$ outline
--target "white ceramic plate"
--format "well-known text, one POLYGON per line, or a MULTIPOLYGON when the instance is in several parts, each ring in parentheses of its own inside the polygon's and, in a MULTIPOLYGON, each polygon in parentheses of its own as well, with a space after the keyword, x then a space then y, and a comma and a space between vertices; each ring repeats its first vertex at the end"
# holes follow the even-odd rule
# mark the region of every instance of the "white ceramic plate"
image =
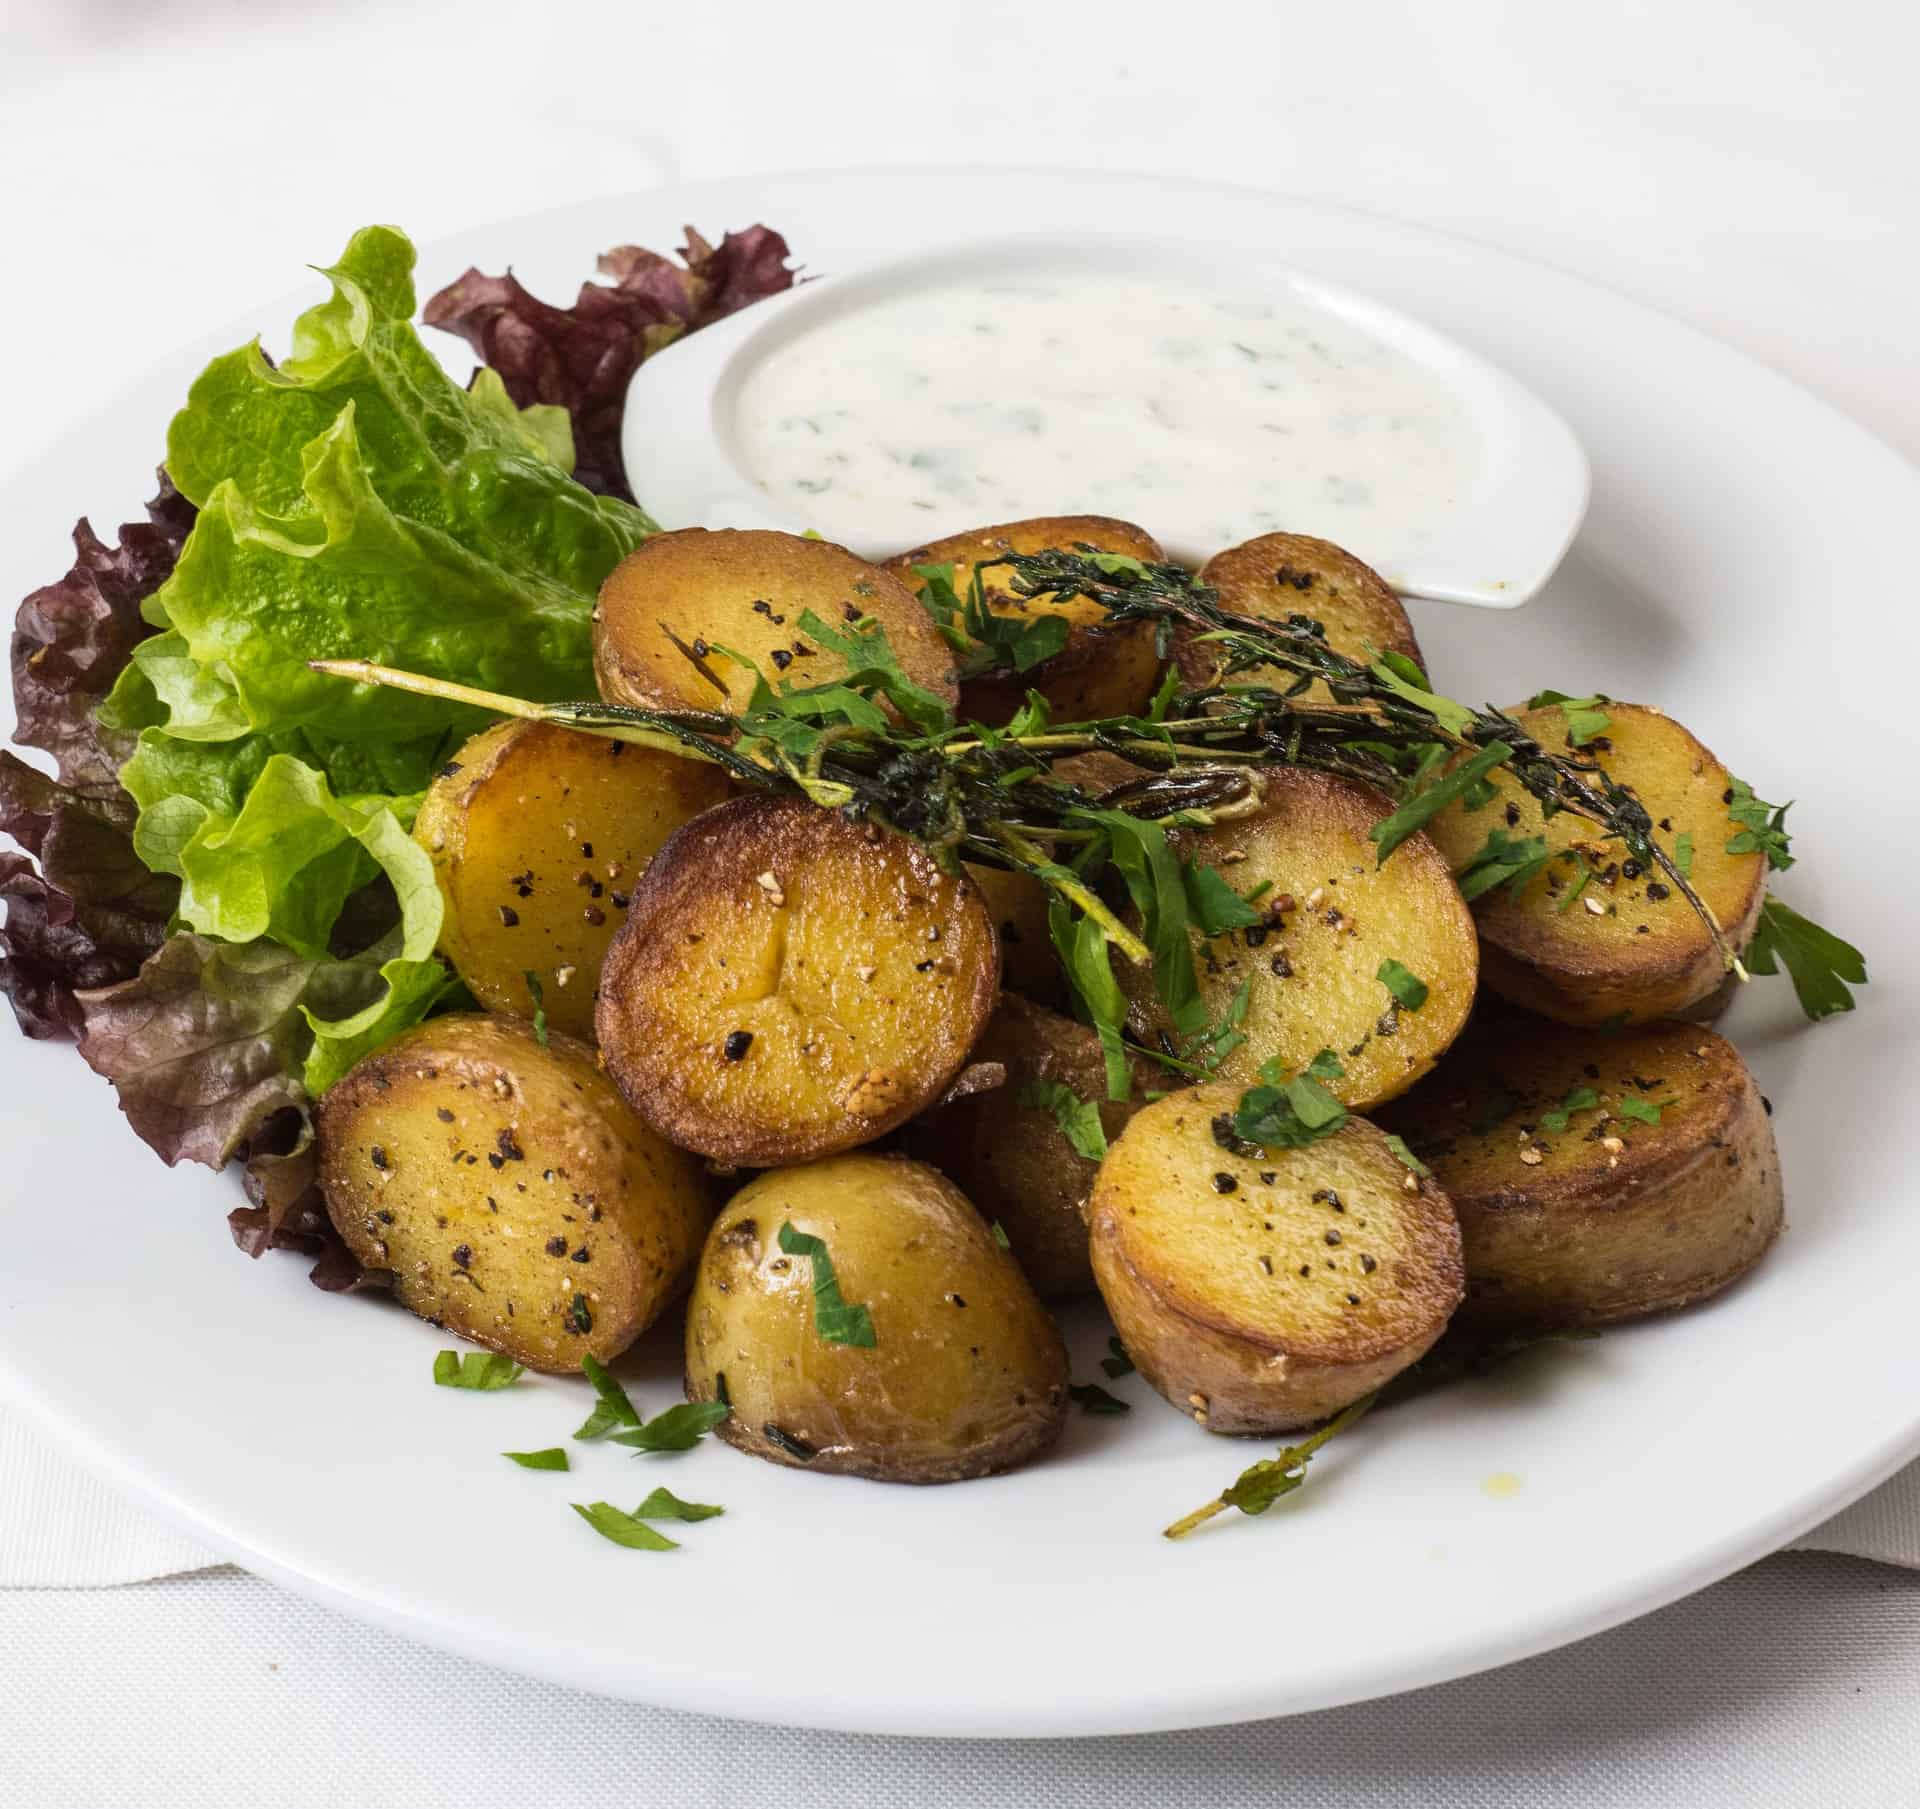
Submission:
MULTIPOLYGON (((778 1471, 711 1445, 677 1460, 582 1448, 572 1476, 522 1473, 495 1454, 562 1440, 583 1413, 580 1387, 547 1380, 471 1397, 430 1385, 434 1331, 375 1299, 322 1297, 291 1258, 250 1263, 227 1242, 228 1183, 161 1169, 114 1118, 110 1097, 69 1052, 0 1039, 0 1369, 12 1392, 101 1474, 244 1564, 334 1606, 461 1652, 594 1690, 727 1715, 893 1733, 1048 1734, 1152 1730, 1297 1711, 1425 1684, 1542 1650, 1656 1607, 1782 1544, 1920 1451, 1920 1343, 1911 1334, 1920 1222, 1910 1131, 1920 1009, 1909 951, 1918 863, 1894 797, 1915 745, 1903 691, 1854 694, 1914 665, 1908 548, 1920 482, 1888 449, 1782 380, 1670 321, 1579 282, 1416 229, 1249 192, 1097 176, 916 171, 745 180, 576 205, 429 247, 423 292, 475 261, 563 294, 605 245, 768 219, 820 269, 890 254, 919 237, 1044 229, 1168 232, 1246 244, 1398 305, 1505 365, 1567 415, 1594 464, 1594 508, 1560 576, 1516 615, 1423 606, 1417 623, 1441 684, 1479 698, 1593 687, 1670 706, 1768 797, 1796 796, 1801 863, 1783 889, 1866 948, 1877 978, 1854 1018, 1802 1030, 1784 981, 1757 985, 1729 1021, 1777 1107, 1792 1226, 1756 1277, 1705 1309, 1527 1359, 1508 1374, 1378 1416, 1320 1462, 1308 1488, 1259 1522, 1230 1517, 1176 1546, 1158 1528, 1214 1492, 1261 1447, 1203 1437, 1129 1377, 1130 1418, 1078 1418, 1053 1461, 992 1481, 920 1491, 778 1471), (617 1550, 568 1513, 568 1500, 636 1501, 657 1481, 728 1508, 669 1557, 617 1550), (1497 1471, 1520 1479, 1503 1499, 1482 1486, 1497 1471)), ((82 508, 105 520, 136 499, 170 413, 210 343, 136 379, 101 419, 66 424, 7 495, 6 597, 52 575, 57 532, 82 508)), ((672 1341, 652 1342, 624 1368, 643 1407, 677 1395, 672 1341)), ((292 303, 282 300, 217 339, 259 326, 282 345, 292 303)), ((1078 1325, 1077 1374, 1089 1376, 1102 1328, 1078 1325)))
MULTIPOLYGON (((1555 571, 1583 517, 1591 489, 1587 460, 1565 421, 1506 372, 1420 321, 1237 242, 1229 246, 1180 237, 1098 235, 1055 226, 1051 231, 958 244, 825 274, 692 337, 639 367, 629 392, 622 447, 628 478, 658 519, 678 526, 778 528, 797 533, 819 524, 775 501, 754 476, 743 446, 742 413, 754 370, 783 347, 822 325, 932 284, 1040 276, 1071 279, 1166 271, 1214 296, 1281 299, 1347 325, 1392 348, 1456 399, 1481 446, 1478 474, 1446 517, 1369 545, 1349 544, 1403 594, 1502 610, 1529 602, 1555 571)), ((926 536, 928 519, 896 510, 834 534, 866 557, 883 558, 926 536)), ((1198 566, 1219 546, 1189 541, 1158 520, 1154 531, 1173 559, 1198 566)))

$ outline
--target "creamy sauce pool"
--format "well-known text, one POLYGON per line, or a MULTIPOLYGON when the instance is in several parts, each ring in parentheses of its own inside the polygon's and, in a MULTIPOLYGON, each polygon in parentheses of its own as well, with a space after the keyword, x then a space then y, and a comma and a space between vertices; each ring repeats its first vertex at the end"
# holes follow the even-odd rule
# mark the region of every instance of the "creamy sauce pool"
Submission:
POLYGON ((1477 429, 1450 389, 1402 353, 1352 323, 1301 300, 1244 301, 1132 278, 1066 276, 929 286, 838 315, 771 352, 748 373, 738 398, 733 426, 745 465, 764 493, 829 536, 871 551, 904 546, 940 533, 1038 514, 1096 512, 1131 518, 1192 558, 1276 529, 1320 535, 1390 568, 1416 551, 1471 484, 1481 464, 1477 429))

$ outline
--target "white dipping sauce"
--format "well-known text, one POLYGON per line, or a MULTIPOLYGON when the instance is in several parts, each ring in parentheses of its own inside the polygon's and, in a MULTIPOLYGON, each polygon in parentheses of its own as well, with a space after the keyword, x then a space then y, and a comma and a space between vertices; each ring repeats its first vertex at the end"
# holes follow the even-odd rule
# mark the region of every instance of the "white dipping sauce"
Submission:
POLYGON ((1477 428, 1448 385, 1392 345, 1301 297, 1255 302, 1133 278, 1064 275, 925 286, 840 313, 768 352, 744 377, 732 421, 740 458, 763 492, 825 534, 867 549, 904 547, 932 536, 1034 515, 1093 512, 1135 519, 1177 553, 1196 558, 1267 531, 1319 534, 1389 569, 1401 563, 1460 499, 1481 466, 1477 428))

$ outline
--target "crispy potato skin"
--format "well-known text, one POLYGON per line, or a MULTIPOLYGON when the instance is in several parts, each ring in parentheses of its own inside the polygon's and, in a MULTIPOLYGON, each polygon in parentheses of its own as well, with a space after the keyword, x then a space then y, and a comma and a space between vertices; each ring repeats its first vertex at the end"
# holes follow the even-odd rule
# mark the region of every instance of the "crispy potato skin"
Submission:
POLYGON ((1481 1017, 1430 1078, 1383 1114, 1451 1195, 1461 1223, 1468 1275, 1461 1322, 1490 1331, 1589 1329, 1685 1305, 1721 1290, 1756 1264, 1783 1226, 1782 1177, 1766 1105, 1739 1054, 1724 1038, 1693 1025, 1662 1023, 1615 1036, 1562 1028, 1513 1012, 1481 1017), (1599 1106, 1573 1112, 1561 1131, 1540 1120, 1581 1086, 1597 1095, 1599 1106), (1654 1126, 1619 1115, 1622 1099, 1667 1105, 1654 1126))
POLYGON ((445 906, 440 947, 482 1006, 526 1017, 534 1008, 525 973, 537 975, 551 1026, 570 1036, 591 1040, 598 972, 633 885, 658 847, 683 823, 730 794, 730 783, 719 769, 655 750, 588 736, 549 724, 508 719, 471 738, 435 779, 416 818, 414 838, 430 854, 445 906))
MULTIPOLYGON (((1474 998, 1479 957, 1472 918, 1438 849, 1423 835, 1413 836, 1378 868, 1368 830, 1391 808, 1376 793, 1342 779, 1296 768, 1266 772, 1266 806, 1255 816, 1169 837, 1180 855, 1214 867, 1241 894, 1268 880, 1267 908, 1294 901, 1261 925, 1194 942, 1201 995, 1210 1018, 1219 1021, 1243 983, 1251 983, 1244 1042, 1221 1062, 1217 1078, 1252 1083, 1262 1062, 1275 1056, 1289 1072, 1304 1068, 1322 1048, 1334 1050, 1346 1072, 1327 1086, 1350 1108, 1365 1109, 1404 1090, 1426 1073, 1465 1024, 1474 998), (1418 1011, 1402 1011, 1376 975, 1384 958, 1397 959, 1428 985, 1430 995, 1418 1011)), ((1131 1003, 1134 1034, 1150 1048, 1172 1028, 1146 969, 1115 964, 1131 1003)))
MULTIPOLYGON (((1200 571, 1199 581, 1218 590, 1220 606, 1230 613, 1279 624, 1295 613, 1321 622, 1329 648, 1359 660, 1369 659, 1368 647, 1401 653, 1426 669, 1413 629, 1398 596, 1372 568, 1331 542, 1303 535, 1273 532, 1214 555, 1200 571)), ((1186 686, 1197 689, 1213 682, 1219 658, 1217 646, 1199 639, 1197 631, 1183 627, 1175 632, 1173 656, 1186 686)), ((1329 693, 1317 681, 1307 696, 1321 699, 1329 693)))
MULTIPOLYGON (((1095 1287, 1088 1252, 1086 1205, 1100 1164, 1077 1153, 1048 1108, 1020 1103, 1020 1091, 1039 1082, 1059 1082, 1084 1100, 1098 1100, 1102 1127, 1111 1144, 1140 1105, 1138 1100, 1108 1101, 1104 1056, 1093 1030, 1008 992, 969 1059, 1003 1064, 1007 1076, 1002 1086, 958 1100, 911 1129, 912 1149, 954 1180, 986 1219, 1001 1224, 1013 1253, 1043 1300, 1090 1294, 1095 1287)), ((1181 1084, 1136 1065, 1135 1091, 1181 1084)))
POLYGON ((837 544, 773 531, 686 529, 652 536, 615 568, 602 586, 594 621, 594 666, 601 694, 606 700, 662 709, 741 709, 752 688, 752 677, 722 655, 705 661, 726 692, 709 683, 671 639, 728 646, 753 661, 770 683, 820 684, 846 675, 845 661, 806 640, 798 621, 809 608, 835 630, 866 614, 880 622, 907 676, 952 707, 959 697, 952 656, 924 606, 898 577, 871 565, 837 544))
POLYGON ((1151 1385, 1210 1432, 1277 1433, 1319 1422, 1415 1362, 1442 1333, 1463 1291, 1460 1233, 1445 1192, 1403 1165, 1377 1128, 1358 1118, 1308 1148, 1239 1155, 1218 1143, 1212 1124, 1236 1108, 1241 1088, 1211 1083, 1168 1096, 1136 1113, 1101 1166, 1089 1207, 1094 1276, 1128 1352, 1151 1385))
MULTIPOLYGON (((1565 910, 1581 871, 1577 846, 1593 838, 1594 826, 1566 812, 1544 820, 1536 802, 1498 768, 1491 777, 1497 796, 1478 812, 1451 805, 1435 817, 1428 830, 1456 872, 1467 866, 1495 826, 1516 839, 1544 835, 1553 860, 1516 895, 1500 887, 1475 901, 1486 985, 1512 1003, 1573 1026, 1591 1026, 1696 1014, 1723 1000, 1726 972, 1708 933, 1688 903, 1653 873, 1627 874, 1618 846, 1593 843, 1600 876, 1565 910)), ((1682 832, 1693 835, 1692 882, 1737 954, 1751 940, 1764 899, 1766 863, 1762 854, 1728 854, 1724 845, 1736 830, 1722 801, 1731 777, 1706 747, 1678 723, 1648 706, 1609 702, 1607 744, 1588 748, 1611 777, 1634 788, 1668 844, 1682 832)), ((1567 747, 1563 709, 1550 705, 1515 713, 1522 726, 1550 750, 1567 747)))
POLYGON ((970 881, 943 873, 928 850, 905 837, 858 825, 801 801, 752 794, 729 801, 683 827, 659 852, 632 896, 628 918, 603 967, 596 1026, 607 1069, 637 1111, 671 1142, 718 1160, 752 1167, 812 1159, 876 1140, 934 1102, 957 1073, 994 1007, 1001 973, 996 931, 982 896, 970 881))
POLYGON ((1063 975, 1052 944, 1049 922, 1049 894, 1045 886, 1030 875, 967 862, 966 872, 981 894, 997 930, 1003 964, 1002 983, 1005 988, 1041 1003, 1057 1003, 1065 998, 1063 975))
POLYGON ((961 717, 995 726, 1006 723, 1023 704, 1029 688, 1043 693, 1055 722, 1085 721, 1139 712, 1150 699, 1161 672, 1150 622, 1106 627, 1106 612, 1091 599, 1016 595, 1008 570, 993 571, 993 561, 1009 552, 1028 553, 1085 546, 1157 562, 1165 557, 1156 539, 1134 524, 1101 515, 1030 519, 951 535, 888 559, 884 568, 917 589, 916 566, 953 563, 955 591, 964 598, 975 567, 982 567, 987 606, 997 615, 1062 614, 1070 623, 1070 636, 1062 651, 1025 673, 993 673, 969 680, 962 688, 961 717))
POLYGON ((540 1371, 574 1373, 585 1353, 609 1360, 627 1348, 683 1290, 713 1210, 698 1166, 641 1123, 597 1067, 592 1049, 556 1034, 544 1048, 523 1022, 478 1015, 442 1017, 416 1027, 364 1060, 325 1095, 316 1109, 322 1190, 332 1222, 363 1266, 391 1274, 394 1295, 421 1317, 540 1371))
POLYGON ((932 1169, 901 1157, 862 1153, 763 1174, 733 1197, 713 1226, 699 1268, 687 1318, 686 1369, 689 1400, 729 1399, 735 1409, 718 1436, 758 1457, 810 1471, 912 1483, 952 1482, 1008 1470, 1044 1452, 1059 1437, 1066 1411, 1067 1358, 1060 1335, 1015 1263, 960 1192, 932 1169), (812 1259, 782 1254, 777 1233, 785 1222, 824 1241, 846 1302, 868 1305, 876 1337, 870 1349, 828 1343, 815 1330, 812 1259))

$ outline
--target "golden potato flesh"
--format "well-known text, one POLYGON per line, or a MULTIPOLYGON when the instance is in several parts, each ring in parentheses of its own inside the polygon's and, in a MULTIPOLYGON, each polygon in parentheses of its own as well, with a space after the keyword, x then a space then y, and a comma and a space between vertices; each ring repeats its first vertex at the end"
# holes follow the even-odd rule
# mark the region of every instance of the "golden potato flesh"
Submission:
POLYGON ((997 929, 1002 958, 1002 985, 1010 990, 1041 1002, 1055 1002, 1064 997, 1063 978, 1049 930, 1049 892, 1044 884, 1030 875, 968 862, 966 872, 980 892, 997 929))
MULTIPOLYGON (((1495 797, 1476 811, 1449 805, 1428 828, 1456 872, 1468 867, 1495 829, 1513 840, 1543 837, 1551 860, 1517 893, 1501 886, 1475 901, 1488 987, 1515 1003, 1567 1024, 1593 1026, 1685 1014, 1712 1001, 1727 973, 1705 924, 1659 872, 1643 871, 1618 842, 1602 842, 1596 824, 1568 812, 1544 819, 1535 800, 1500 768, 1489 775, 1495 797)), ((1737 953, 1750 941, 1765 894, 1766 860, 1761 853, 1728 853, 1726 844, 1740 829, 1727 815, 1731 775, 1685 728, 1652 707, 1608 702, 1609 724, 1603 738, 1573 752, 1593 756, 1613 779, 1632 788, 1655 821, 1657 840, 1670 849, 1685 835, 1692 848, 1690 880, 1737 953)), ((1566 712, 1557 704, 1517 713, 1521 726, 1551 752, 1569 752, 1566 712)))
POLYGON ((605 962, 596 1025, 607 1069, 638 1112, 674 1143, 718 1160, 756 1166, 818 1157, 877 1139, 937 1099, 960 1068, 994 1006, 1000 966, 994 922, 972 882, 943 872, 924 846, 802 802, 754 794, 725 803, 684 827, 660 851, 632 896, 628 919, 605 962))
POLYGON ((1154 1388, 1210 1431, 1273 1434, 1314 1423, 1382 1384, 1420 1357, 1441 1334, 1462 1294, 1461 1235, 1444 1191, 1403 1164, 1378 1129, 1358 1118, 1306 1148, 1258 1150, 1240 1143, 1231 1130, 1240 1087, 1210 1083, 1171 1095, 1135 1114, 1101 1166, 1089 1206, 1094 1275, 1129 1355, 1154 1388))
POLYGON ((1008 722, 1033 689, 1045 696, 1056 724, 1139 713, 1150 699, 1160 674, 1153 625, 1142 621, 1107 627, 1107 612, 1093 599, 1044 594, 1029 598, 1014 591, 1011 569, 994 563, 1010 551, 1024 554, 1084 547, 1158 562, 1165 556, 1154 537, 1130 523, 1098 515, 1031 519, 952 535, 887 560, 886 568, 917 588, 916 567, 952 563, 955 593, 964 600, 976 568, 981 572, 986 604, 994 614, 1032 620, 1051 615, 1066 619, 1070 636, 1060 652, 1024 673, 994 672, 971 679, 962 687, 961 717, 995 726, 1008 722))
POLYGON ((1455 1204, 1464 1240, 1468 1292, 1461 1319, 1495 1332, 1595 1327, 1687 1304, 1721 1289, 1756 1264, 1783 1225, 1782 1177, 1765 1102, 1739 1054, 1726 1040, 1697 1026, 1667 1022, 1616 1035, 1563 1028, 1505 1011, 1482 1016, 1426 1081, 1381 1116, 1430 1167, 1455 1204))
POLYGON ((912 1148, 956 1182, 985 1218, 1001 1224, 1013 1253, 1043 1299, 1055 1299, 1092 1291, 1085 1209, 1100 1162, 1077 1151, 1051 1105, 1036 1098, 1036 1089, 1062 1087, 1077 1100, 1094 1103, 1104 1137, 1114 1140, 1138 1107, 1139 1092, 1180 1083, 1136 1063, 1134 1100, 1109 1101, 1104 1056, 1097 1036, 1088 1027, 1008 993, 969 1058, 1004 1066, 1004 1084, 961 1099, 914 1128, 912 1148))
MULTIPOLYGON (((1218 1078, 1250 1082, 1270 1057, 1290 1074, 1304 1068, 1325 1048, 1339 1059, 1345 1075, 1326 1084, 1345 1104, 1359 1110, 1396 1095, 1428 1071, 1464 1025, 1474 999, 1478 958, 1472 919, 1438 851, 1424 835, 1413 836, 1380 867, 1368 831, 1391 807, 1372 791, 1341 779, 1294 768, 1265 773, 1265 804, 1256 816, 1170 836, 1180 856, 1214 868, 1244 897, 1266 882, 1256 907, 1267 913, 1262 923, 1194 943, 1201 996, 1210 1020, 1221 1021, 1243 986, 1248 990, 1243 1042, 1220 1063, 1218 1078), (1379 973, 1393 960, 1428 989, 1417 1010, 1402 1006, 1379 973)), ((1147 969, 1114 964, 1131 1001, 1137 1039, 1157 1047, 1172 1029, 1147 969)))
POLYGON ((763 1174, 733 1197, 711 1230, 696 1278, 685 1331, 687 1392, 692 1401, 725 1400, 733 1407, 718 1436, 754 1455, 794 1467, 911 1483, 950 1482, 1007 1470, 1045 1451, 1060 1434, 1066 1408, 1067 1360, 1061 1336, 1016 1265, 961 1193, 933 1170, 901 1157, 857 1154, 763 1174), (823 1244, 844 1305, 866 1307, 873 1342, 859 1345, 823 1338, 817 1319, 818 1256, 783 1251, 779 1232, 784 1225, 823 1244))
POLYGON ((834 631, 845 632, 864 617, 880 623, 906 675, 951 707, 958 698, 953 656, 919 599, 894 575, 869 564, 835 543, 772 531, 688 529, 652 536, 615 568, 601 588, 594 624, 595 670, 601 693, 609 701, 672 710, 741 710, 753 690, 754 675, 714 649, 725 648, 741 655, 777 690, 784 682, 802 689, 846 676, 846 661, 810 640, 799 624, 808 609, 834 631))
POLYGON ((480 1015, 452 1015, 419 1025, 361 1062, 323 1097, 316 1110, 322 1188, 330 1218, 363 1266, 390 1275, 394 1295, 418 1315, 538 1370, 575 1373, 585 1353, 609 1360, 628 1347, 682 1291, 712 1214, 706 1184, 695 1163, 643 1124, 597 1067, 592 1049, 555 1034, 544 1047, 524 1022, 480 1015))
MULTIPOLYGON (((1330 649, 1366 663, 1375 651, 1400 653, 1425 667, 1413 629, 1398 596, 1371 567, 1331 542, 1304 535, 1273 532, 1213 556, 1199 573, 1200 581, 1218 591, 1220 607, 1230 613, 1278 624, 1298 614, 1320 622, 1330 649)), ((1197 689, 1213 683, 1220 658, 1217 644, 1198 639, 1197 630, 1179 629, 1174 636, 1174 657, 1186 686, 1197 689)), ((1326 687, 1317 681, 1307 697, 1326 698, 1326 687)))
POLYGON ((720 769, 688 759, 536 722, 508 720, 473 736, 435 778, 416 820, 414 835, 431 857, 445 907, 440 947, 482 1006, 530 1017, 535 1005, 525 975, 533 972, 553 1028, 590 1040, 600 964, 623 917, 632 887, 656 850, 679 825, 727 796, 732 787, 720 769))

